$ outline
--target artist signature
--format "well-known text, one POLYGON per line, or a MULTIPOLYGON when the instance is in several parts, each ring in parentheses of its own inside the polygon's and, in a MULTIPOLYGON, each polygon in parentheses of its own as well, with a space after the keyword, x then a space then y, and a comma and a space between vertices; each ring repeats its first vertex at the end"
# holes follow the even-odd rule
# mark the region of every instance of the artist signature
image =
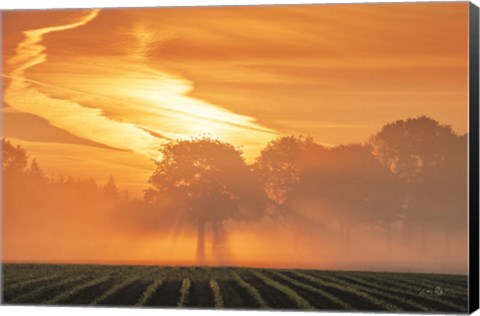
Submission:
POLYGON ((445 293, 444 292, 440 286, 438 286, 434 288, 436 289, 424 289, 420 290, 419 295, 422 296, 441 296, 445 293))

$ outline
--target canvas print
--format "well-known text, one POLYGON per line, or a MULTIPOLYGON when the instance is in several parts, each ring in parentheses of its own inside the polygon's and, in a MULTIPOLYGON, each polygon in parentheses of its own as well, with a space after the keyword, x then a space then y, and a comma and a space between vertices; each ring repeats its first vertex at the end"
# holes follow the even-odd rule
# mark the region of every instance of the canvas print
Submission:
POLYGON ((468 274, 469 2, 399 3, 160 8, 40 10, 2 11, 2 304, 19 305, 41 305, 304 310, 319 310, 464 313, 468 311, 468 274))

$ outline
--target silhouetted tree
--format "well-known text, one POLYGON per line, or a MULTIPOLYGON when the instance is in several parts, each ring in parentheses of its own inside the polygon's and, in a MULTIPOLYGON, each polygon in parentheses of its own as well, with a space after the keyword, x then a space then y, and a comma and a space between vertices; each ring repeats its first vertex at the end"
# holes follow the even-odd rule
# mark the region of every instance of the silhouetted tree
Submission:
POLYGON ((385 233, 385 240, 389 252, 391 249, 391 233, 393 224, 402 222, 405 215, 406 198, 405 185, 401 179, 382 166, 378 160, 374 157, 370 146, 366 145, 363 153, 367 163, 359 167, 363 169, 364 175, 361 188, 364 202, 365 202, 365 208, 363 216, 363 224, 376 226, 382 228, 385 233))
POLYGON ((157 212, 159 221, 171 226, 173 222, 194 227, 197 232, 197 258, 199 263, 203 263, 205 258, 205 244, 207 224, 213 230, 213 234, 218 238, 223 233, 222 228, 223 223, 228 220, 243 220, 261 218, 264 207, 264 200, 261 188, 256 182, 252 172, 243 159, 240 151, 229 144, 206 138, 199 139, 174 141, 167 144, 161 148, 162 159, 156 163, 156 169, 149 180, 151 188, 146 191, 145 196, 146 200, 153 204, 157 212))
POLYGON ((451 225, 450 221, 458 216, 463 224, 466 211, 466 187, 458 182, 466 182, 466 142, 462 137, 455 134, 450 126, 444 125, 430 118, 423 116, 418 118, 396 121, 386 125, 375 135, 369 140, 374 156, 393 174, 403 180, 405 187, 403 202, 405 213, 404 228, 408 230, 418 227, 420 231, 420 239, 421 251, 425 250, 427 231, 436 226, 448 230, 451 225))
POLYGON ((19 145, 13 146, 8 140, 2 139, 2 166, 5 176, 13 175, 23 173, 27 167, 28 160, 28 156, 25 149, 21 148, 19 145))
POLYGON ((253 167, 257 175, 261 180, 266 194, 274 206, 273 217, 283 217, 291 215, 292 210, 287 208, 285 204, 289 194, 300 183, 302 170, 304 166, 305 159, 308 155, 313 146, 319 146, 314 143, 312 138, 300 136, 285 136, 274 140, 267 144, 266 148, 262 150, 253 167))
POLYGON ((374 212, 375 190, 382 190, 377 186, 379 181, 378 169, 380 169, 380 165, 374 158, 367 147, 359 144, 351 144, 316 151, 315 159, 303 173, 300 185, 295 192, 295 198, 313 205, 310 217, 332 224, 338 225, 343 246, 348 249, 351 242, 351 233, 358 225, 372 225, 377 223, 379 215, 374 212))
POLYGON ((17 214, 7 213, 6 210, 16 210, 24 209, 29 202, 29 194, 26 179, 26 172, 28 164, 28 156, 26 150, 19 146, 14 146, 8 140, 2 139, 2 187, 3 195, 2 205, 4 217, 4 221, 14 216, 18 216, 17 214))
POLYGON ((255 173, 262 183, 264 191, 269 200, 268 213, 271 218, 278 220, 289 228, 291 232, 291 237, 294 245, 294 249, 297 250, 299 238, 299 232, 298 227, 307 228, 311 231, 319 228, 319 221, 312 221, 312 216, 306 216, 298 206, 299 195, 295 196, 296 189, 301 185, 303 175, 310 166, 313 159, 318 158, 318 150, 322 150, 325 148, 315 143, 311 137, 297 136, 284 136, 276 139, 268 143, 266 147, 261 151, 260 155, 256 160, 253 166, 255 173))
POLYGON ((451 144, 455 142, 458 136, 453 132, 450 126, 442 125, 438 122, 428 117, 423 116, 414 119, 400 120, 387 124, 376 134, 370 138, 369 143, 372 148, 374 156, 393 173, 397 175, 408 183, 418 183, 423 181, 423 176, 442 162, 449 155, 451 144))
MULTIPOLYGON (((373 159, 364 146, 356 144, 333 147, 330 152, 332 163, 326 179, 324 174, 318 177, 326 182, 321 186, 323 190, 320 194, 324 197, 324 201, 327 201, 327 205, 333 209, 329 212, 334 212, 334 219, 340 226, 342 233, 342 238, 344 245, 348 249, 351 243, 351 235, 354 228, 371 220, 367 218, 368 204, 368 195, 370 192, 368 189, 373 172, 372 163, 373 159)), ((322 174, 326 170, 320 170, 322 174)))
POLYGON ((113 176, 109 176, 109 177, 106 183, 103 187, 103 190, 108 197, 113 198, 117 198, 119 197, 119 193, 114 179, 113 176))
POLYGON ((33 159, 27 171, 26 171, 28 176, 31 180, 39 183, 44 181, 46 180, 45 176, 43 172, 40 168, 36 160, 37 159, 33 159))
MULTIPOLYGON (((449 142, 445 141, 444 146, 444 151, 439 153, 439 157, 438 162, 431 166, 423 172, 421 181, 411 185, 414 191, 413 198, 413 207, 406 218, 410 226, 420 226, 422 235, 429 231, 436 231, 445 235, 445 248, 448 253, 450 234, 455 231, 461 231, 466 232, 467 226, 467 197, 468 163, 467 136, 454 136, 449 142)), ((422 250, 425 246, 425 240, 426 236, 422 236, 422 250)))

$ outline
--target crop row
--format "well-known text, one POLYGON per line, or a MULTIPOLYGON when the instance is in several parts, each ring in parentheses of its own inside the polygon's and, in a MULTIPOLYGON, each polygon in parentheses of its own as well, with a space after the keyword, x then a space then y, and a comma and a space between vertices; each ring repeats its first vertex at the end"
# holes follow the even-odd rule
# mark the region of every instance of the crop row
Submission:
POLYGON ((466 277, 458 276, 439 277, 434 275, 396 274, 365 272, 337 272, 306 270, 288 270, 228 268, 128 266, 60 265, 20 265, 8 264, 3 266, 3 301, 8 304, 92 305, 222 308, 257 309, 265 308, 291 310, 357 310, 380 311, 428 311, 466 312, 468 303, 466 286, 462 286, 466 277), (435 295, 420 295, 423 288, 438 288, 443 288, 442 292, 435 295))

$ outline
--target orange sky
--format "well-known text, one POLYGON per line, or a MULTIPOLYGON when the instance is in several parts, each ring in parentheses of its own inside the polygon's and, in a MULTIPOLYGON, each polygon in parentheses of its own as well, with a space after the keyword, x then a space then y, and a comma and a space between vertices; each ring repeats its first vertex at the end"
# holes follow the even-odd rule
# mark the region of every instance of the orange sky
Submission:
POLYGON ((318 142, 331 145, 364 141, 386 123, 397 119, 425 115, 452 126, 456 132, 466 133, 468 114, 468 2, 450 3, 368 4, 140 9, 3 11, 3 135, 24 146, 48 173, 95 177, 102 182, 112 173, 120 186, 139 195, 154 167, 150 159, 158 158, 157 148, 170 139, 209 135, 242 147, 249 162, 267 142, 279 135, 292 134, 312 135, 318 142))

